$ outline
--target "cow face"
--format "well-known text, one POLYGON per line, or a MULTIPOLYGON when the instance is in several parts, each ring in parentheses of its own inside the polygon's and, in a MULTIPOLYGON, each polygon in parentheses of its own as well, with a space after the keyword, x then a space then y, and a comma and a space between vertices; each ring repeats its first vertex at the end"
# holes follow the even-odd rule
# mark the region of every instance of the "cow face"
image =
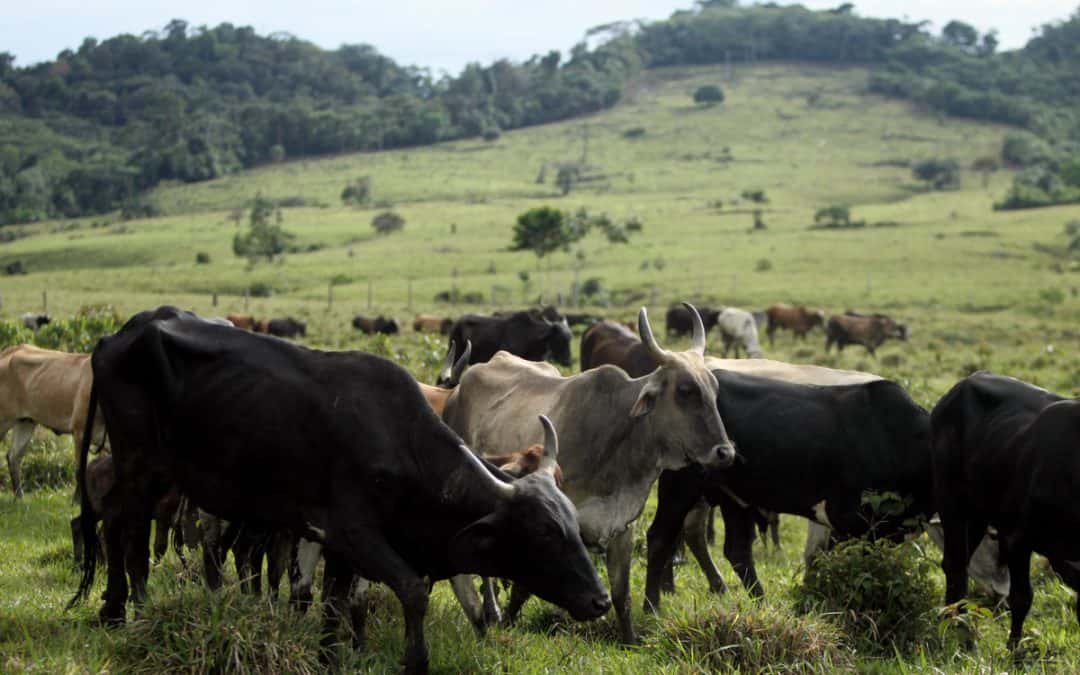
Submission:
POLYGON ((561 365, 568 367, 573 365, 571 354, 571 348, 572 334, 565 318, 555 322, 549 322, 549 330, 547 338, 547 344, 549 353, 552 359, 561 365))
POLYGON ((705 332, 703 323, 693 306, 686 304, 694 319, 692 346, 685 352, 667 352, 656 343, 644 307, 639 314, 639 330, 643 342, 660 367, 649 376, 630 412, 631 417, 646 418, 648 424, 657 430, 662 446, 660 460, 662 469, 678 470, 692 464, 700 464, 714 468, 726 468, 734 462, 735 453, 717 409, 718 382, 704 362, 705 332))
POLYGON ((580 536, 577 515, 572 503, 557 489, 549 472, 541 471, 515 481, 513 495, 498 506, 495 512, 473 523, 457 534, 451 544, 450 556, 455 568, 485 575, 506 578, 522 584, 536 595, 565 609, 578 621, 599 617, 610 608, 611 599, 599 578, 580 536))

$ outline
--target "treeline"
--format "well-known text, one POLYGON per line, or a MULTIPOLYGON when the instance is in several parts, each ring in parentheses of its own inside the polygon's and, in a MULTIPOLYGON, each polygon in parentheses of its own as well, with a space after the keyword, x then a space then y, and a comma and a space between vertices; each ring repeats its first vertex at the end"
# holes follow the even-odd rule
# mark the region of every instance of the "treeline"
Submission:
POLYGON ((503 130, 564 119, 610 107, 619 101, 631 78, 642 68, 694 64, 737 64, 765 60, 797 60, 872 66, 871 91, 908 99, 944 113, 1013 124, 1029 129, 1040 148, 1022 191, 1025 203, 1056 200, 1052 193, 1071 194, 1071 173, 1065 170, 1080 143, 1080 14, 1045 28, 1020 51, 997 54, 995 34, 980 35, 971 26, 954 20, 939 34, 931 34, 924 23, 858 17, 849 2, 824 12, 771 4, 739 7, 731 0, 699 0, 696 7, 655 23, 621 22, 595 28, 589 34, 600 46, 577 45, 565 61, 557 50, 521 63, 470 64, 458 75, 436 78, 424 69, 402 66, 367 45, 347 45, 331 52, 287 34, 258 35, 249 26, 192 27, 177 19, 160 31, 85 42, 76 50, 65 50, 52 62, 16 69, 9 54, 0 53, 0 224, 96 213, 123 206, 130 215, 153 212, 138 196, 163 180, 201 181, 263 163, 304 156, 411 146, 480 135, 493 139, 503 130))

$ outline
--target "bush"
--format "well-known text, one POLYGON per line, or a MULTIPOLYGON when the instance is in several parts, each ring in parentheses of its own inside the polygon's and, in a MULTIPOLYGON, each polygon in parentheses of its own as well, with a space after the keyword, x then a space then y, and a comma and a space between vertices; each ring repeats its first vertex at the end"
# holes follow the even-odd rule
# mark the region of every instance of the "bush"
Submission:
POLYGON ((79 309, 71 319, 55 319, 50 323, 43 326, 33 335, 33 343, 41 347, 70 352, 89 352, 93 350, 100 338, 115 333, 122 325, 124 321, 111 305, 88 305, 79 309))
POLYGON ((602 279, 595 277, 591 277, 584 281, 581 287, 582 296, 589 297, 597 296, 603 292, 603 284, 602 279))
POLYGON ((633 127, 623 131, 622 134, 623 138, 630 139, 630 140, 637 139, 643 137, 646 133, 646 129, 643 127, 633 127))
POLYGON ((915 178, 926 183, 933 189, 940 190, 957 188, 960 184, 960 169, 958 163, 951 159, 928 159, 916 163, 912 169, 912 173, 915 178))
POLYGON ((361 176, 352 182, 346 185, 341 194, 341 199, 343 203, 347 205, 360 206, 368 204, 371 200, 372 196, 372 179, 368 176, 361 176))
POLYGON ((248 289, 248 294, 252 297, 258 297, 262 298, 271 297, 273 294, 273 289, 270 284, 263 282, 255 282, 248 289))
POLYGON ((721 87, 714 85, 704 85, 695 90, 693 97, 694 103, 705 105, 711 105, 723 102, 725 97, 721 87))
POLYGON ((386 235, 403 229, 406 221, 402 216, 393 211, 385 211, 378 214, 373 218, 371 223, 373 227, 378 235, 386 235))
POLYGON ((749 189, 741 191, 741 197, 749 201, 756 203, 768 203, 768 199, 764 190, 760 189, 749 189))
POLYGON ((759 272, 765 272, 771 270, 773 266, 770 260, 762 258, 758 260, 755 264, 755 270, 759 272))
POLYGON ((206 252, 197 252, 195 259, 196 264, 210 264, 211 260, 210 254, 206 252))
POLYGON ((1004 139, 1001 154, 1002 158, 1005 162, 1014 166, 1026 167, 1052 162, 1054 155, 1053 151, 1047 143, 1037 136, 1031 133, 1022 131, 1007 134, 1004 139))
POLYGON ((801 612, 826 613, 833 617, 858 651, 890 657, 895 650, 907 655, 936 640, 938 592, 931 575, 934 566, 915 546, 904 544, 896 545, 884 540, 874 542, 858 539, 838 544, 833 550, 820 553, 813 560, 802 583, 793 589, 796 606, 801 612))
POLYGON ((482 135, 483 140, 489 142, 493 142, 499 139, 501 135, 500 130, 496 127, 492 127, 485 130, 482 135))

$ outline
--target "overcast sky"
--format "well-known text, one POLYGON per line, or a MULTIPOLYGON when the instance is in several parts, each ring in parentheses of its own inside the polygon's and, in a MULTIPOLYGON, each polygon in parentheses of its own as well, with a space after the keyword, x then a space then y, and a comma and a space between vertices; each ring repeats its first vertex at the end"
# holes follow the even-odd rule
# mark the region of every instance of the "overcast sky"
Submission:
MULTIPOLYGON (((196 25, 212 26, 222 22, 254 26, 259 33, 285 31, 329 49, 345 43, 368 43, 403 64, 430 67, 436 75, 443 70, 456 74, 467 62, 508 58, 519 61, 553 48, 568 49, 592 26, 616 20, 640 18, 653 20, 667 18, 674 10, 692 7, 692 0, 549 0, 540 3, 521 0, 256 0, 188 0, 182 3, 160 3, 143 0, 6 0, 0 21, 0 50, 13 53, 19 66, 54 58, 64 48, 76 48, 86 36, 104 39, 124 32, 138 34, 149 29, 159 29, 175 17, 196 25)), ((953 17, 972 24, 981 30, 998 29, 1002 48, 1020 48, 1039 25, 1068 17, 1080 4, 1080 0, 862 0, 854 3, 860 15, 931 20, 937 30, 953 17)), ((815 9, 837 6, 843 0, 805 0, 802 4, 815 9)))

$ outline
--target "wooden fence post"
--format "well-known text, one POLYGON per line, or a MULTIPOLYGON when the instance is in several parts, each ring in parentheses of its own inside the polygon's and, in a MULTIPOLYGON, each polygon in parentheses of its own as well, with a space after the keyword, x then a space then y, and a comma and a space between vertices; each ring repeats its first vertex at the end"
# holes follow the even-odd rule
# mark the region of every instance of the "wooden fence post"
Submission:
POLYGON ((212 304, 213 308, 218 306, 218 293, 213 291, 212 296, 212 304))
POLYGON ((47 315, 48 309, 47 290, 42 290, 42 313, 47 315))

